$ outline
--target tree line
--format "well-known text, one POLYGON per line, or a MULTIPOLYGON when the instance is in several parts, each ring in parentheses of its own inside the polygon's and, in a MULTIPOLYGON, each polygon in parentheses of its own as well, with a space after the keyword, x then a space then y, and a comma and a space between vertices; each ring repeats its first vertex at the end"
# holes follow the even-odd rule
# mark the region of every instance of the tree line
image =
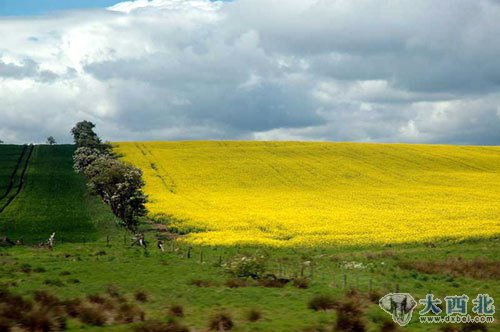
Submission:
POLYGON ((99 195, 105 203, 111 207, 112 211, 121 221, 125 227, 134 232, 136 231, 139 222, 139 218, 147 214, 147 210, 145 206, 147 198, 143 191, 144 183, 141 170, 118 159, 117 155, 113 153, 110 143, 103 143, 99 137, 94 131, 95 126, 92 122, 86 121, 80 121, 71 130, 76 148, 73 158, 75 171, 84 175, 86 179, 88 188, 94 193, 99 195))

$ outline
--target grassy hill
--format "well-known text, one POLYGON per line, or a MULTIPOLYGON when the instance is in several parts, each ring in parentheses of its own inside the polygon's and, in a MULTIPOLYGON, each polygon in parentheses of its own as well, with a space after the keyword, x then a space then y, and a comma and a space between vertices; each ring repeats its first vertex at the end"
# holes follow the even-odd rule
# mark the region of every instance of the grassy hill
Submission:
MULTIPOLYGON (((56 232, 57 240, 71 242, 88 241, 96 239, 103 230, 113 224, 114 217, 97 198, 89 195, 82 177, 74 172, 72 168, 72 154, 75 148, 70 145, 59 145, 53 146, 39 145, 34 147, 28 164, 22 189, 12 202, 0 214, 0 234, 4 234, 14 239, 22 238, 26 243, 34 243, 47 239, 52 232, 56 232)), ((19 152, 22 148, 13 146, 8 147, 0 146, 0 154, 11 155, 10 159, 6 157, 2 163, 3 173, 9 173, 9 169, 14 167, 16 156, 15 151, 19 152)), ((19 185, 20 173, 16 178, 16 184, 19 185)))
POLYGON ((331 143, 277 142, 225 142, 146 142, 116 143, 116 151, 124 155, 123 159, 143 169, 147 183, 146 192, 151 198, 149 208, 153 216, 179 220, 170 225, 184 232, 195 231, 187 237, 193 244, 263 244, 277 246, 294 246, 332 244, 356 244, 430 241, 440 238, 458 238, 490 236, 500 233, 500 147, 444 146, 430 145, 331 143))

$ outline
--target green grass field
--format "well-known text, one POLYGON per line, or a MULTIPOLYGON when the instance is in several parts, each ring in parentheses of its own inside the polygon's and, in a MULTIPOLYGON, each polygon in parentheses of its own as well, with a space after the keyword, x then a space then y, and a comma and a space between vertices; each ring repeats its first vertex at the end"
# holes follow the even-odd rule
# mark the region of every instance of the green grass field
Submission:
MULTIPOLYGON (((417 300, 432 292, 438 297, 466 294, 473 298, 480 293, 486 293, 498 299, 500 295, 500 249, 498 237, 468 239, 457 241, 443 240, 430 243, 411 243, 392 245, 372 245, 328 246, 281 248, 261 246, 209 246, 193 245, 181 239, 166 241, 164 254, 154 246, 157 231, 146 222, 141 225, 150 244, 148 250, 131 247, 130 235, 117 226, 107 207, 87 192, 83 178, 72 170, 72 146, 35 146, 26 174, 26 182, 20 193, 0 216, 0 235, 7 235, 13 239, 22 238, 29 244, 36 244, 54 231, 58 234, 54 250, 41 249, 28 245, 0 249, 0 315, 9 308, 2 304, 2 288, 30 300, 39 290, 45 290, 62 300, 77 298, 107 317, 102 327, 82 322, 81 318, 68 318, 66 328, 72 331, 132 331, 143 323, 114 316, 115 311, 122 310, 124 300, 130 306, 144 311, 146 320, 168 321, 173 318, 168 309, 173 305, 181 305, 185 315, 174 319, 192 331, 207 331, 211 317, 222 310, 229 313, 234 323, 233 331, 332 331, 339 316, 336 310, 315 311, 308 308, 309 301, 317 295, 328 295, 337 301, 355 301, 359 303, 363 322, 369 331, 380 331, 391 318, 375 304, 380 296, 397 290, 411 293, 417 300), (266 253, 266 272, 291 279, 302 272, 309 285, 305 290, 294 287, 292 281, 281 288, 257 285, 255 281, 246 281, 246 287, 233 287, 236 279, 222 267, 240 254, 256 255, 266 253), (262 318, 252 323, 247 316, 252 308, 262 314, 262 318), (101 293, 105 304, 94 303, 86 297, 101 293), (145 302, 135 299, 137 291, 149 295, 145 302)), ((400 331, 439 331, 440 326, 418 323, 418 306, 414 313, 412 322, 400 331)), ((486 331, 500 331, 499 324, 489 324, 486 331)), ((0 156, 7 147, 0 146, 0 156)))
MULTIPOLYGON (((84 298, 89 294, 105 294, 108 285, 116 285, 122 295, 145 310, 147 319, 168 320, 168 307, 175 304, 183 306, 186 316, 178 320, 196 331, 205 331, 211 315, 222 310, 229 312, 235 323, 235 331, 305 331, 309 328, 317 328, 308 331, 320 331, 320 326, 329 332, 337 319, 334 311, 313 311, 307 307, 310 299, 319 294, 330 294, 336 299, 342 299, 349 288, 356 288, 364 297, 371 291, 381 296, 398 288, 402 291, 411 293, 415 298, 423 298, 427 292, 431 292, 442 299, 445 295, 487 293, 493 296, 500 294, 499 277, 476 277, 451 275, 449 269, 439 273, 427 273, 407 268, 407 264, 425 261, 442 261, 448 258, 459 257, 468 262, 480 257, 498 263, 498 240, 474 241, 459 243, 439 243, 436 248, 428 248, 422 245, 403 245, 391 248, 371 247, 335 248, 308 250, 272 249, 269 264, 270 271, 278 273, 281 264, 282 275, 287 276, 299 272, 302 256, 315 263, 309 289, 298 289, 290 285, 280 288, 269 288, 258 286, 231 288, 224 284, 232 278, 218 264, 221 256, 223 262, 237 254, 238 248, 217 248, 195 247, 191 249, 191 259, 187 258, 188 246, 178 244, 174 250, 163 254, 154 248, 146 255, 143 250, 125 245, 121 236, 114 236, 108 248, 105 240, 84 244, 64 244, 56 247, 53 252, 28 248, 16 248, 3 252, 9 255, 0 257, 2 262, 0 282, 10 285, 12 291, 29 296, 36 290, 45 289, 62 298, 84 298), (250 309, 255 309, 262 313, 262 321, 248 322, 246 315, 250 309), (134 300, 135 291, 144 291, 151 297, 145 304, 134 300), (355 262, 363 264, 363 269, 348 269, 344 262, 355 262), (203 262, 199 258, 203 250, 203 262), (192 283, 203 284, 199 288, 192 283), (34 272, 43 267, 42 272, 34 272)), ((366 301, 363 318, 370 331, 380 331, 382 324, 391 319, 377 305, 366 301)), ((437 326, 420 324, 415 320, 416 312, 413 321, 403 331, 437 331, 437 326)), ((98 328, 104 331, 127 331, 139 323, 114 325, 98 328)), ((92 331, 97 328, 86 326, 76 320, 70 320, 71 329, 92 331)), ((259 248, 243 248, 241 252, 255 252, 259 248)), ((490 325, 488 331, 499 331, 498 325, 490 325)), ((309 268, 304 275, 311 276, 309 268)))
POLYGON ((14 239, 22 239, 27 243, 37 243, 48 238, 53 231, 57 233, 59 241, 78 242, 95 240, 99 234, 97 224, 113 224, 114 218, 104 205, 100 203, 98 199, 88 194, 83 178, 74 172, 72 168, 72 154, 75 147, 68 145, 61 145, 53 146, 39 145, 34 148, 26 173, 25 183, 19 195, 0 215, 0 234, 4 234, 14 239))

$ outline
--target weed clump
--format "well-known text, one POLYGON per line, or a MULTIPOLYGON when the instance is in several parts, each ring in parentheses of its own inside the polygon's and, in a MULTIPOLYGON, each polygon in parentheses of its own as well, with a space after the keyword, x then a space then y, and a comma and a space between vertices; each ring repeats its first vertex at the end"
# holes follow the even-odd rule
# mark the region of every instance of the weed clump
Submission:
POLYGON ((366 328, 365 324, 362 319, 363 310, 362 312, 360 303, 356 301, 349 299, 340 303, 336 308, 337 316, 336 329, 337 331, 360 332, 365 332, 366 328))
POLYGON ((240 278, 230 278, 232 279, 228 279, 225 283, 225 286, 231 288, 237 288, 246 287, 248 286, 248 282, 246 279, 240 278))
POLYGON ((231 331, 234 326, 234 324, 231 317, 229 313, 225 312, 219 312, 212 316, 212 317, 209 324, 209 329, 212 331, 231 331))
POLYGON ((44 282, 45 285, 60 287, 62 287, 64 286, 64 282, 59 279, 45 279, 44 282))
POLYGON ((134 328, 134 332, 189 332, 189 329, 181 324, 174 320, 168 322, 150 321, 146 322, 134 328))
POLYGON ((130 323, 138 321, 144 321, 145 319, 145 314, 143 310, 136 305, 127 303, 123 303, 119 308, 116 320, 121 323, 130 323))
POLYGON ((337 302, 332 296, 328 295, 317 295, 310 300, 308 305, 309 309, 311 309, 317 311, 323 310, 324 311, 331 310, 336 308, 338 303, 337 302))
POLYGON ((199 287, 212 287, 217 285, 217 283, 215 281, 206 279, 194 279, 190 281, 190 284, 199 287))
POLYGON ((304 277, 298 277, 293 279, 293 286, 299 289, 307 289, 309 286, 310 280, 304 277))
POLYGON ((182 306, 180 305, 171 305, 169 309, 169 313, 171 316, 178 317, 183 317, 184 315, 184 310, 182 306))
POLYGON ((95 326, 103 326, 106 324, 107 320, 105 313, 97 306, 84 306, 79 309, 78 318, 85 324, 95 326))
POLYGON ((136 300, 137 301, 144 303, 148 301, 149 300, 149 296, 147 292, 143 291, 136 291, 134 295, 134 297, 136 300))
POLYGON ((250 322, 255 322, 261 319, 262 319, 262 314, 259 310, 255 309, 250 309, 247 314, 247 320, 250 322))

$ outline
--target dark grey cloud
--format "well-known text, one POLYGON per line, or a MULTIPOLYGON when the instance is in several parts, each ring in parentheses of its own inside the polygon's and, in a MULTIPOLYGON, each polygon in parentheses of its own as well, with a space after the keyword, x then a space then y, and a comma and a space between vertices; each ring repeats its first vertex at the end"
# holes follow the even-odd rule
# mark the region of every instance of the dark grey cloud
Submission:
POLYGON ((68 12, 52 16, 16 19, 0 19, 0 35, 7 36, 0 46, 0 114, 4 120, 0 127, 0 135, 5 140, 22 141, 51 133, 69 139, 67 130, 73 122, 86 118, 96 122, 104 137, 112 140, 145 139, 297 139, 475 144, 500 144, 500 63, 497 59, 500 46, 500 2, 491 0, 469 1, 390 1, 310 0, 292 1, 238 0, 224 3, 205 0, 156 0, 125 2, 106 10, 68 12), (40 118, 52 119, 40 126, 40 118))
POLYGON ((46 82, 55 80, 59 78, 59 75, 49 70, 42 70, 36 62, 31 59, 23 59, 19 65, 12 63, 6 63, 0 60, 0 77, 9 78, 19 79, 30 78, 46 82))

